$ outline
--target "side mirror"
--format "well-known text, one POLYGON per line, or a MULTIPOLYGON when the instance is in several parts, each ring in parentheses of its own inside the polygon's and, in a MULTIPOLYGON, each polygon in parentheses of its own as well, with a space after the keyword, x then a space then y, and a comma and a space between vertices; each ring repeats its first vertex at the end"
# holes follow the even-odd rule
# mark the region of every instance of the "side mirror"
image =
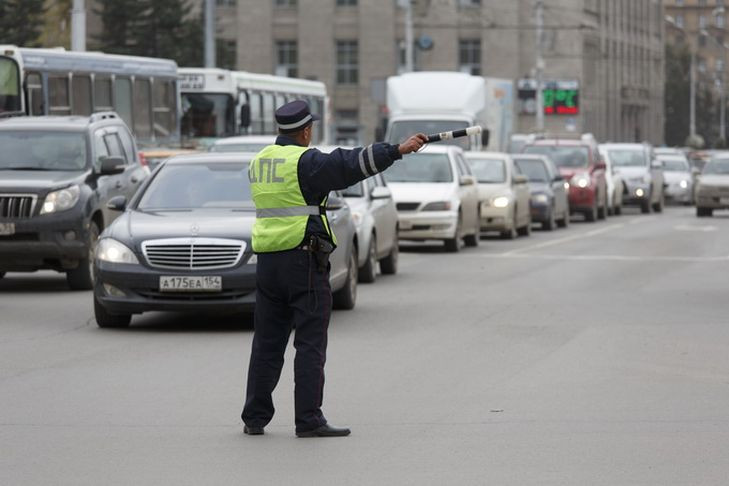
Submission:
POLYGON ((490 137, 490 130, 484 128, 482 131, 481 135, 481 139, 482 147, 485 148, 489 145, 490 137))
POLYGON ((526 176, 522 174, 517 174, 513 175, 512 180, 514 184, 525 184, 529 181, 528 180, 526 176))
POLYGON ((248 128, 251 123, 251 119, 250 104, 245 104, 240 107, 240 124, 241 128, 248 128))
POLYGON ((607 166, 606 166, 605 162, 601 161, 595 164, 594 169, 595 171, 600 170, 606 170, 607 166))
POLYGON ((475 179, 473 176, 467 175, 462 175, 459 180, 459 184, 462 186, 467 186, 476 184, 475 183, 475 179))
POLYGON ((655 169, 659 169, 663 168, 663 165, 661 161, 656 159, 655 159, 651 161, 651 168, 655 169))
POLYGON ((119 212, 125 211, 127 204, 127 200, 125 196, 119 195, 121 196, 116 196, 110 199, 107 203, 107 208, 114 211, 121 211, 119 212))
POLYGON ((553 178, 553 182, 560 182, 564 181, 564 177, 559 174, 553 178))
POLYGON ((125 168, 126 162, 124 158, 120 156, 106 156, 100 158, 101 162, 99 171, 99 175, 114 175, 119 174, 124 172, 125 168))
POLYGON ((387 187, 381 186, 377 186, 373 188, 370 194, 371 199, 375 200, 376 199, 390 199, 392 196, 391 190, 387 187))
POLYGON ((338 196, 330 196, 327 201, 326 210, 330 211, 334 211, 339 210, 345 207, 345 203, 343 199, 338 196))

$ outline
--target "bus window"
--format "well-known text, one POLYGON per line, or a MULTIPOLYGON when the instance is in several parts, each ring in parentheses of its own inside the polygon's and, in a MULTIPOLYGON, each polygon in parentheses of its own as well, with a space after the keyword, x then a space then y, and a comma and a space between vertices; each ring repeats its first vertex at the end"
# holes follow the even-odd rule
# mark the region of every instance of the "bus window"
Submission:
POLYGON ((109 77, 96 76, 94 82, 94 111, 109 111, 113 110, 112 101, 112 81, 109 77))
POLYGON ((274 111, 285 104, 286 104, 286 97, 282 94, 276 94, 275 97, 275 106, 274 111))
POLYGON ((91 82, 90 77, 86 75, 74 76, 72 79, 72 100, 73 104, 72 109, 72 113, 75 115, 89 116, 92 112, 91 107, 91 82))
POLYGON ((264 124, 262 114, 262 104, 261 93, 253 91, 250 95, 251 117, 251 134, 257 135, 258 134, 263 134, 264 124))
POLYGON ((26 75, 27 95, 28 114, 32 116, 40 116, 44 115, 43 106, 43 95, 42 80, 39 73, 32 72, 26 75))
POLYGON ((236 101, 230 94, 216 93, 183 93, 182 98, 182 108, 183 112, 182 125, 183 134, 187 137, 223 137, 235 135, 235 115, 236 101))
POLYGON ((114 102, 115 110, 128 126, 132 126, 132 85, 129 78, 116 77, 114 84, 114 102))
POLYGON ((175 94, 174 83, 170 81, 155 80, 153 87, 153 91, 154 133, 156 137, 168 138, 175 132, 175 94))
POLYGON ((262 110, 263 126, 262 133, 264 134, 275 133, 276 126, 274 120, 274 99, 273 94, 269 93, 263 93, 262 96, 263 101, 262 106, 262 110))
POLYGON ((20 74, 18 65, 13 59, 5 57, 0 57, 0 113, 5 112, 21 111, 20 74))
POLYGON ((49 115, 71 115, 71 110, 69 96, 69 80, 67 76, 48 76, 49 102, 49 115))
POLYGON ((134 96, 133 100, 134 116, 134 131, 140 138, 147 138, 151 137, 152 125, 150 108, 151 102, 150 81, 147 79, 135 79, 134 84, 134 96))

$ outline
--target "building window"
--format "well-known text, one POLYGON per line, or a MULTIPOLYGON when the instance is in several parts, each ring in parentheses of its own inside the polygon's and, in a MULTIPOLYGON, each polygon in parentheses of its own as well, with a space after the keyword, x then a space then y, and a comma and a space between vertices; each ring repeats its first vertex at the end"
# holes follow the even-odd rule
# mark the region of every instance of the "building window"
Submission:
POLYGON ((216 6, 221 7, 235 7, 236 5, 236 0, 216 0, 216 6))
POLYGON ((718 13, 715 18, 715 24, 717 28, 724 28, 725 26, 725 18, 723 13, 718 13))
POLYGON ((724 63, 722 59, 717 59, 715 62, 715 68, 717 72, 723 72, 724 70, 724 63))
POLYGON ((706 47, 707 43, 707 39, 706 35, 702 34, 700 34, 698 38, 698 42, 700 47, 706 47))
POLYGON ((237 50, 236 40, 232 39, 224 39, 218 38, 216 41, 216 63, 219 68, 234 70, 236 68, 237 50))
POLYGON ((296 41, 276 41, 276 61, 275 74, 280 76, 297 77, 298 75, 298 50, 296 41))
POLYGON ((458 2, 459 6, 464 7, 477 7, 481 5, 481 0, 458 0, 458 2))
POLYGON ((357 4, 357 0, 336 0, 336 6, 356 6, 357 4))
POLYGON ((274 0, 274 5, 277 7, 296 7, 297 3, 297 0, 274 0))
POLYGON ((481 40, 459 40, 459 67, 460 71, 474 75, 481 75, 481 40))
POLYGON ((336 41, 336 76, 337 84, 358 84, 358 41, 336 41))
POLYGON ((338 110, 335 113, 336 121, 335 143, 339 145, 354 146, 359 145, 359 131, 358 110, 338 110))
POLYGON ((675 18, 675 23, 677 27, 682 28, 684 27, 684 18, 682 14, 677 14, 675 18))
POLYGON ((706 63, 704 59, 699 59, 698 62, 698 70, 703 73, 706 72, 706 63))
POLYGON ((706 18, 704 15, 700 15, 699 18, 699 27, 703 29, 704 28, 706 28, 707 24, 706 18))

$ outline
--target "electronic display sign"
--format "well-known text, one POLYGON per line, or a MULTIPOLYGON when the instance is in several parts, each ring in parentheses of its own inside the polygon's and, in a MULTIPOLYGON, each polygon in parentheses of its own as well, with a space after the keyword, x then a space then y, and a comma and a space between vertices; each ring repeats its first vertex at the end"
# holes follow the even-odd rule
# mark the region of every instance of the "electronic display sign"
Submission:
MULTIPOLYGON (((567 81, 544 81, 543 87, 544 111, 545 115, 579 115, 579 82, 569 80, 567 81)), ((523 114, 532 114, 536 113, 536 81, 532 79, 522 79, 518 81, 518 87, 519 111, 523 114)))

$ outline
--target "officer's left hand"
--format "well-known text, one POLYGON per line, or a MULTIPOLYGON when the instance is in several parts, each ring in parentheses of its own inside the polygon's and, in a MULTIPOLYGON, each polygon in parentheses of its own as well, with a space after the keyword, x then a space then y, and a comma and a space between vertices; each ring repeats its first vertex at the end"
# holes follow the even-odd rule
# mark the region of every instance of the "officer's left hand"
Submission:
POLYGON ((427 135, 419 133, 410 137, 403 142, 399 144, 399 151, 402 156, 409 153, 416 152, 427 142, 427 135))

